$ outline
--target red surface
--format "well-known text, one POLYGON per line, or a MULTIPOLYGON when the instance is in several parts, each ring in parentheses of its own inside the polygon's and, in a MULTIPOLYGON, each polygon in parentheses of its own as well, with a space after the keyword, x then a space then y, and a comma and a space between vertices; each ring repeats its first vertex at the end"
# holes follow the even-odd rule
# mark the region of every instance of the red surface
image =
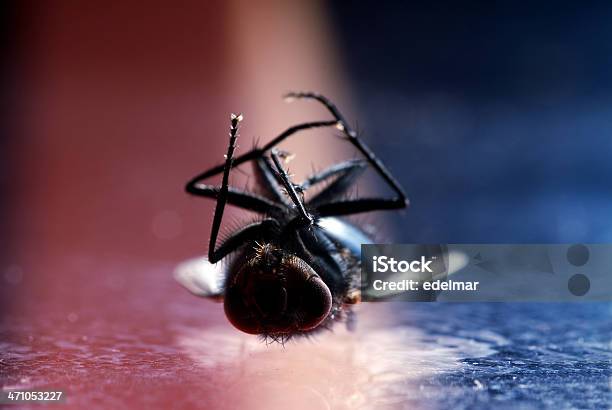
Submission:
POLYGON ((205 135, 225 135, 223 120, 229 110, 222 85, 229 73, 219 69, 228 59, 220 39, 225 38, 224 9, 196 2, 183 8, 143 8, 135 2, 118 4, 57 2, 23 7, 20 44, 15 73, 16 102, 21 110, 15 127, 23 137, 14 143, 15 185, 9 216, 13 250, 4 256, 4 267, 1 382, 3 387, 66 389, 70 408, 142 406, 147 405, 201 404, 213 385, 202 380, 213 380, 211 371, 201 370, 175 344, 179 326, 192 326, 199 329, 224 320, 220 311, 201 304, 177 286, 170 276, 173 262, 205 251, 209 204, 188 200, 181 189, 186 178, 212 160, 211 154, 223 148, 223 139, 205 135))
MULTIPOLYGON (((12 139, 9 169, 14 170, 6 215, 9 241, 2 256, 2 301, 0 381, 4 389, 65 389, 69 408, 139 408, 164 407, 231 408, 243 406, 269 408, 292 402, 294 407, 322 408, 350 397, 339 382, 359 370, 339 364, 346 343, 329 344, 331 351, 305 343, 286 348, 267 347, 252 337, 241 335, 226 322, 220 305, 194 298, 176 284, 170 275, 177 262, 205 253, 213 203, 184 195, 183 184, 189 177, 222 159, 229 112, 243 108, 246 118, 240 151, 249 148, 255 135, 271 136, 298 120, 320 118, 323 111, 312 106, 288 109, 278 97, 291 87, 326 89, 334 97, 329 60, 320 56, 325 68, 312 71, 291 58, 277 71, 270 70, 270 48, 262 61, 253 43, 242 60, 236 49, 244 50, 239 39, 262 28, 262 38, 286 44, 277 50, 290 57, 293 43, 296 55, 304 54, 307 62, 320 61, 307 54, 321 48, 315 11, 298 21, 315 20, 313 36, 299 31, 300 23, 287 26, 286 21, 296 21, 296 7, 270 3, 239 24, 235 14, 242 9, 237 6, 192 2, 172 7, 134 2, 59 2, 21 5, 19 31, 12 75, 16 138, 12 139), (246 72, 264 76, 264 83, 238 77, 246 72), (290 20, 278 19, 279 12, 289 14, 290 20), (284 39, 275 30, 286 30, 284 39), (275 106, 267 108, 272 95, 275 106), (283 82, 274 82, 283 73, 283 82)), ((298 142, 307 169, 317 145, 298 142)), ((333 158, 340 142, 333 139, 331 147, 318 156, 324 161, 333 158)), ((229 212, 230 220, 239 214, 229 212)))

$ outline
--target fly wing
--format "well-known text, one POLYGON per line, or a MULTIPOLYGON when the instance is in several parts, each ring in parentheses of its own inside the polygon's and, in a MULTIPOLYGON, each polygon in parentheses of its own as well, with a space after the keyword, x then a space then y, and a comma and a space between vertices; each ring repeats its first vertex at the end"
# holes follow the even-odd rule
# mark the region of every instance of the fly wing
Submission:
POLYGON ((359 259, 361 255, 361 244, 371 244, 372 240, 361 230, 357 227, 341 219, 332 217, 327 217, 325 218, 321 218, 318 222, 319 226, 324 230, 327 235, 353 253, 359 259))
POLYGON ((224 267, 222 263, 211 264, 206 257, 199 257, 184 261, 175 268, 174 273, 174 278, 191 293, 197 296, 222 301, 224 294, 223 287, 224 271, 224 267))

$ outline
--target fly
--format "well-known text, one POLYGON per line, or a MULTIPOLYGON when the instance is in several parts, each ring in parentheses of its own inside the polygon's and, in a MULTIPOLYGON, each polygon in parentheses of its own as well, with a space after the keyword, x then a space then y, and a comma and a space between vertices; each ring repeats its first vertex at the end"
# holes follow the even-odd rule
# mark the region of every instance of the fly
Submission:
POLYGON ((352 304, 359 302, 360 258, 360 244, 370 242, 367 234, 339 217, 380 210, 395 210, 405 208, 409 202, 402 188, 383 164, 350 126, 333 103, 322 95, 314 93, 289 93, 286 100, 308 99, 323 103, 334 119, 299 124, 289 128, 263 147, 235 156, 238 129, 243 115, 231 114, 230 134, 225 163, 214 167, 196 176, 187 183, 186 190, 190 194, 216 200, 207 259, 188 261, 177 268, 175 275, 179 282, 197 296, 222 300, 227 318, 238 330, 283 343, 293 336, 308 335, 331 326, 336 321, 350 321, 352 304), (321 127, 336 127, 351 144, 363 155, 364 159, 341 162, 312 175, 300 184, 294 183, 283 165, 286 154, 276 148, 284 140, 302 131, 321 127), (369 165, 394 192, 394 198, 347 198, 346 193, 369 165), (237 229, 221 242, 218 237, 226 204, 258 213, 261 219, 237 229), (229 186, 231 169, 247 162, 252 162, 262 195, 229 186), (222 173, 221 186, 205 184, 203 180, 222 173), (305 191, 320 184, 324 187, 307 201, 304 196, 305 191))

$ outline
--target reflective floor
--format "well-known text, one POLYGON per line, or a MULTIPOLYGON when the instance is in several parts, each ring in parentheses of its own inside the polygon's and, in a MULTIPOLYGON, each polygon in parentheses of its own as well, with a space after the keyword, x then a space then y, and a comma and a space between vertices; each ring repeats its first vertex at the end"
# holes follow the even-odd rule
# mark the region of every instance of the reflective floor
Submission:
POLYGON ((221 305, 193 297, 173 282, 170 272, 173 266, 97 266, 96 275, 81 276, 78 272, 89 272, 87 258, 72 267, 73 286, 81 290, 77 299, 66 285, 56 284, 53 302, 38 299, 34 290, 18 311, 7 312, 1 324, 1 346, 2 355, 1 378, 3 389, 65 389, 68 408, 228 408, 282 409, 513 408, 609 408, 612 403, 611 389, 612 331, 610 304, 437 304, 420 303, 364 304, 359 308, 357 331, 349 332, 340 326, 311 340, 301 340, 284 345, 267 345, 254 337, 240 334, 225 322, 221 305))

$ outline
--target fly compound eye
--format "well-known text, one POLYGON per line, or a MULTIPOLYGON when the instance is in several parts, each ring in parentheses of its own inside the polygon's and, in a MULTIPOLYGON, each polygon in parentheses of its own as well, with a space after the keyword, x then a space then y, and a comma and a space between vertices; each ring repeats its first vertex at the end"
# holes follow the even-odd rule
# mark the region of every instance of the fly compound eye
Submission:
POLYGON ((226 315, 231 323, 240 330, 252 334, 270 333, 275 334, 310 330, 318 326, 329 314, 332 304, 331 292, 324 282, 307 263, 294 255, 284 254, 276 259, 254 259, 245 264, 226 286, 226 292, 224 305, 226 315))
POLYGON ((224 309, 226 316, 232 325, 243 332, 250 334, 258 334, 262 333, 262 329, 258 320, 254 315, 252 310, 245 302, 241 288, 237 286, 232 286, 227 288, 224 300, 224 309))
POLYGON ((318 276, 313 276, 304 285, 302 293, 302 303, 298 311, 299 323, 299 328, 304 331, 312 329, 316 327, 327 318, 332 306, 332 298, 330 290, 318 276))
POLYGON ((238 329, 246 333, 252 334, 271 333, 282 333, 291 331, 294 327, 290 317, 286 315, 287 303, 287 292, 285 288, 277 283, 275 284, 269 282, 260 284, 253 294, 246 294, 240 289, 235 288, 227 293, 224 305, 226 315, 231 323, 238 329))
POLYGON ((228 319, 237 329, 250 334, 277 333, 287 333, 295 329, 292 316, 288 311, 289 295, 286 282, 283 276, 277 274, 277 268, 267 263, 257 260, 253 260, 242 267, 234 278, 227 284, 224 305, 225 312, 228 319))
POLYGON ((284 260, 284 269, 292 291, 290 303, 294 310, 295 325, 299 330, 304 331, 310 330, 316 327, 327 318, 332 306, 332 296, 330 290, 324 282, 308 264, 296 256, 292 256, 284 260))

